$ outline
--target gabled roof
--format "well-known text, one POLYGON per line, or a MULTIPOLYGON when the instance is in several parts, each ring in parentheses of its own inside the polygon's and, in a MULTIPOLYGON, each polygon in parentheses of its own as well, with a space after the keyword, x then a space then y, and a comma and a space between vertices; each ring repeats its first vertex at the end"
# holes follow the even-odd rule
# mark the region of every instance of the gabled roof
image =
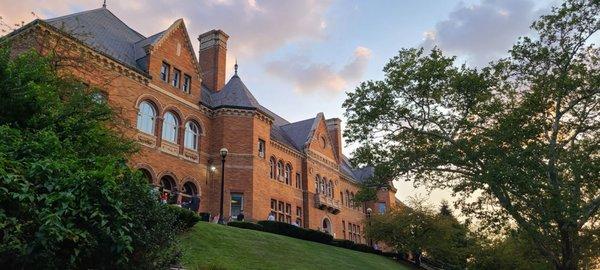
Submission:
POLYGON ((316 117, 292 123, 280 126, 280 127, 288 136, 296 149, 300 150, 304 149, 307 142, 311 133, 314 129, 315 124, 316 120, 316 117))
POLYGON ((129 27, 111 12, 105 8, 99 8, 45 20, 45 22, 71 35, 75 38, 92 47, 115 58, 115 59, 133 67, 144 70, 137 65, 134 44, 147 38, 129 27))

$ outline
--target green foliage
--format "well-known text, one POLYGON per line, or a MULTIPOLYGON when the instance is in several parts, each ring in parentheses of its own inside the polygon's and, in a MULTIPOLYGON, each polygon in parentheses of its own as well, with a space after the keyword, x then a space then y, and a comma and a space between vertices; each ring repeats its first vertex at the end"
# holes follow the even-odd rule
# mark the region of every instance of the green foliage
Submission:
POLYGON ((507 270, 518 269, 537 270, 550 269, 552 266, 535 248, 523 235, 519 235, 515 233, 511 233, 507 238, 494 240, 481 239, 478 248, 474 249, 473 259, 468 262, 468 269, 490 269, 507 270))
POLYGON ((175 205, 168 205, 169 211, 173 212, 175 214, 176 224, 183 230, 188 229, 192 227, 198 222, 200 221, 200 216, 196 213, 188 209, 183 208, 175 205))
POLYGON ((258 224, 262 226, 264 231, 267 232, 284 235, 300 239, 327 244, 331 243, 333 239, 332 235, 320 231, 298 227, 287 223, 275 221, 259 221, 258 224))
POLYGON ((262 225, 251 222, 236 221, 232 221, 227 223, 227 226, 230 226, 240 228, 255 230, 259 231, 263 231, 264 229, 262 225))
POLYGON ((11 59, 7 48, 0 47, 0 232, 0 265, 10 269, 164 269, 179 257, 175 244, 174 216, 169 209, 159 204, 141 174, 132 172, 125 164, 128 156, 135 151, 134 144, 115 131, 112 110, 106 104, 96 102, 90 97, 95 91, 72 79, 59 77, 49 64, 49 59, 30 52, 11 59))
MULTIPOLYGON (((350 249, 362 252, 377 254, 382 254, 381 250, 377 250, 370 246, 365 244, 354 243, 353 241, 341 239, 333 239, 331 243, 330 242, 331 245, 343 248, 350 249)), ((389 258, 390 257, 394 257, 389 254, 387 254, 389 258)))
POLYGON ((536 38, 522 38, 513 47, 508 58, 499 60, 481 69, 458 66, 454 57, 447 57, 438 48, 426 53, 421 49, 402 49, 384 68, 385 80, 364 82, 349 94, 344 104, 348 123, 345 133, 350 142, 361 143, 354 156, 357 164, 376 164, 376 176, 367 184, 367 188, 388 185, 388 181, 400 177, 428 187, 450 189, 460 199, 458 203, 465 213, 480 220, 485 227, 500 232, 518 227, 534 245, 557 269, 575 269, 584 256, 599 257, 600 247, 586 247, 585 239, 598 230, 598 213, 600 206, 600 48, 589 40, 600 29, 600 1, 568 0, 532 25, 536 38))
POLYGON ((435 213, 420 201, 414 199, 410 207, 396 208, 381 215, 372 216, 366 230, 367 236, 376 241, 382 241, 401 252, 412 253, 416 258, 416 262, 420 261, 421 254, 426 253, 428 258, 440 263, 444 269, 464 269, 474 243, 468 235, 468 229, 453 217, 435 213))

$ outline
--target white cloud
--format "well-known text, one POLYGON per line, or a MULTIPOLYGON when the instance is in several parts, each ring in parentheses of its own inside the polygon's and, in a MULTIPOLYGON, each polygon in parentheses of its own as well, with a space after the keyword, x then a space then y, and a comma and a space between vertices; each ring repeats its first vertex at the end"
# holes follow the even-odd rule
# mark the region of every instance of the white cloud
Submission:
POLYGON ((529 27, 539 14, 531 0, 484 0, 480 3, 471 5, 460 4, 449 14, 448 18, 437 23, 434 30, 425 32, 424 36, 425 40, 422 45, 426 48, 431 48, 435 45, 451 53, 466 57, 471 64, 480 65, 507 52, 518 37, 529 33, 529 27))
POLYGON ((286 58, 270 62, 266 65, 266 71, 270 74, 285 81, 290 82, 294 85, 296 91, 302 93, 309 93, 319 91, 329 94, 339 93, 347 88, 349 84, 357 81, 361 79, 365 72, 372 53, 371 50, 365 47, 357 47, 354 52, 351 61, 344 65, 340 70, 336 70, 334 66, 330 64, 310 62, 305 56, 299 55, 286 57, 286 58))

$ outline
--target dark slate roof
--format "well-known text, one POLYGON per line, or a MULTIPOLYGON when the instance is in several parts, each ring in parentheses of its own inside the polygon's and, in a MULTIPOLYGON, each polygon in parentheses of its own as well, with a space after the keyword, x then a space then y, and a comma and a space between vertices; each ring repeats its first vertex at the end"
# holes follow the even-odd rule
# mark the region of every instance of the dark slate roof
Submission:
POLYGON ((295 148, 299 150, 303 150, 306 142, 307 142, 310 132, 312 129, 316 118, 312 118, 304 120, 298 122, 290 123, 279 127, 287 134, 295 148))
POLYGON ((361 181, 359 182, 364 182, 368 180, 374 176, 375 169, 371 166, 365 166, 367 167, 360 168, 353 170, 354 175, 356 180, 361 181))
POLYGON ((239 77, 240 76, 234 75, 220 91, 212 93, 210 98, 212 102, 212 107, 215 108, 227 106, 235 107, 248 108, 260 109, 262 107, 255 98, 239 77))
POLYGON ((44 20, 47 23, 71 35, 75 38, 95 49, 121 62, 126 65, 147 73, 147 59, 144 47, 155 42, 162 37, 164 31, 147 38, 143 35, 132 29, 106 8, 99 8, 50 19, 44 20))

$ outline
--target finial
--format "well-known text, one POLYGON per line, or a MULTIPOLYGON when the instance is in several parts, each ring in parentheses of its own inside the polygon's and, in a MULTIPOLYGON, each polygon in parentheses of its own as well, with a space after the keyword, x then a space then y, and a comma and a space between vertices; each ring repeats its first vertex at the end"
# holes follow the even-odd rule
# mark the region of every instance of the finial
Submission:
POLYGON ((106 8, 106 0, 104 0, 103 3, 102 7, 105 8, 106 8))
POLYGON ((235 74, 233 75, 237 76, 238 74, 238 68, 237 57, 236 60, 234 67, 235 71, 235 74))

